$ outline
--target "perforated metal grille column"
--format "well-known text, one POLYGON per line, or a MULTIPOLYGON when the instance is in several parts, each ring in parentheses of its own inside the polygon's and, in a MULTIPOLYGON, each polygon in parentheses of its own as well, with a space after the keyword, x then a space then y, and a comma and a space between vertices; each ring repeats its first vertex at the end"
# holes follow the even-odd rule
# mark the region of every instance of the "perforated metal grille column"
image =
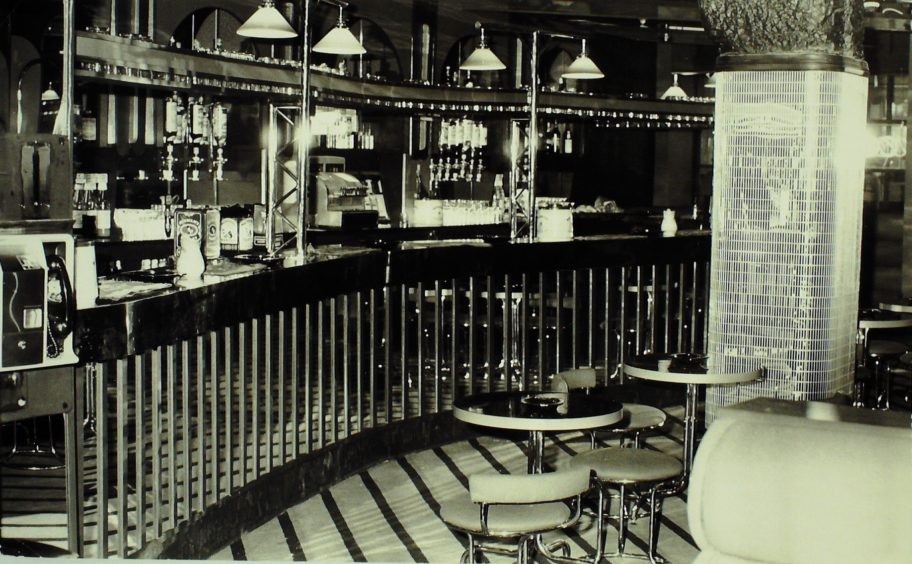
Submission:
POLYGON ((860 140, 864 137, 867 85, 866 77, 834 71, 738 71, 717 73, 714 181, 712 207, 713 236, 708 337, 709 368, 722 371, 744 371, 766 366, 767 380, 741 386, 712 386, 707 390, 706 415, 708 425, 719 407, 761 397, 801 400, 826 398, 851 386, 857 313, 864 160, 860 140))

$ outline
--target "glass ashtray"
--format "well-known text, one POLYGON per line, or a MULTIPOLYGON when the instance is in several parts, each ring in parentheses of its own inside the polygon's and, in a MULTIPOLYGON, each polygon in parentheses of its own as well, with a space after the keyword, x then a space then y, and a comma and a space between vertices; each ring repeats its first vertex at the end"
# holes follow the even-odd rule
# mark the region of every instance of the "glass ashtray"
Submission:
POLYGON ((680 370, 695 369, 705 367, 707 360, 707 355, 695 353, 675 353, 669 355, 670 359, 671 369, 676 370, 680 370))
POLYGON ((526 405, 540 408, 555 407, 563 404, 566 400, 563 394, 559 394, 555 393, 551 394, 539 394, 523 396, 520 401, 526 405))

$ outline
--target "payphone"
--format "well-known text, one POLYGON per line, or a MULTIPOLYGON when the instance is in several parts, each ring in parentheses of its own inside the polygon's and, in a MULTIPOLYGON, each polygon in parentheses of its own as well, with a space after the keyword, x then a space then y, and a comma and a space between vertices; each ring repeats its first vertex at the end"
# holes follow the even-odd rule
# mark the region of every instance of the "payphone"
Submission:
POLYGON ((0 372, 75 364, 79 360, 73 350, 72 328, 75 312, 75 301, 69 274, 72 270, 74 252, 72 235, 61 233, 4 234, 0 239, 0 327, 0 372))

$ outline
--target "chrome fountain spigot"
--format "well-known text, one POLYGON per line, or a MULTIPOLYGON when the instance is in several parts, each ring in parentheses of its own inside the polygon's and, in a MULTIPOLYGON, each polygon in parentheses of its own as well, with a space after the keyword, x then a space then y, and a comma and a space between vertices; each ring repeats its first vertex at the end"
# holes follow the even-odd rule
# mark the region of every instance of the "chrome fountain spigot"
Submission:
POLYGON ((224 151, 222 147, 217 147, 216 154, 213 160, 214 168, 214 176, 215 180, 220 181, 224 180, 223 173, 224 175, 224 166, 228 159, 224 155, 224 151))
POLYGON ((174 173, 174 166, 176 159, 174 156, 174 145, 169 142, 165 146, 166 153, 163 159, 162 179, 166 181, 171 181, 175 180, 174 173))

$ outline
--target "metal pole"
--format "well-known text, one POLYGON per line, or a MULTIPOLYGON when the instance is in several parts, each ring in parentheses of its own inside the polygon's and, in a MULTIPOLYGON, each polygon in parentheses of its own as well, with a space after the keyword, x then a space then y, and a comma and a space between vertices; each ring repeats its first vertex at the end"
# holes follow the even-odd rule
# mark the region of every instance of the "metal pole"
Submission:
POLYGON ((310 132, 310 96, 309 89, 310 77, 309 54, 309 25, 311 0, 302 0, 303 7, 301 37, 301 90, 299 123, 296 138, 298 156, 297 161, 298 191, 296 255, 302 258, 306 257, 307 237, 307 228, 309 180, 310 132))
POLYGON ((276 173, 278 152, 278 134, 277 107, 271 102, 269 108, 267 150, 267 154, 263 161, 265 184, 265 192, 264 196, 265 210, 264 245, 267 253, 271 255, 275 252, 274 233, 276 200, 278 178, 276 173))
POLYGON ((537 69, 539 60, 538 45, 539 30, 532 33, 531 50, 530 88, 529 97, 530 118, 528 146, 529 154, 529 183, 527 195, 527 201, 528 241, 535 240, 536 234, 535 191, 536 187, 538 126, 537 122, 539 90, 539 79, 537 69))

